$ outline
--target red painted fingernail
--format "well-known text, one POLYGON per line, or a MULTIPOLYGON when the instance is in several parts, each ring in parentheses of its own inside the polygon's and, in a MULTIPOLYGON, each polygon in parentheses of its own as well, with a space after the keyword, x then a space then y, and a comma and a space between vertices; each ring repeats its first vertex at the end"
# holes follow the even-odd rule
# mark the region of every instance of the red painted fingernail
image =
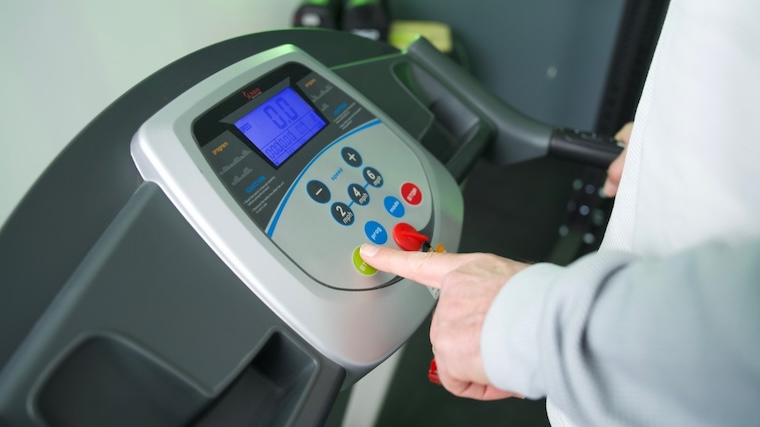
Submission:
POLYGON ((431 362, 430 367, 428 373, 428 378, 430 382, 437 385, 441 385, 441 383, 440 379, 438 375, 437 366, 435 359, 434 358, 431 362))

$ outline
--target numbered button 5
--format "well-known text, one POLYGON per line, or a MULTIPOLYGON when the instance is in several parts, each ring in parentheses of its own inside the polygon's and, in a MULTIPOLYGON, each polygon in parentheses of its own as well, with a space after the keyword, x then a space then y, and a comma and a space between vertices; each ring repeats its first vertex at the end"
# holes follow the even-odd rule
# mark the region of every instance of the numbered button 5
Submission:
POLYGON ((355 216, 353 212, 349 206, 341 202, 337 202, 332 205, 331 209, 332 215, 336 221, 342 225, 348 226, 352 224, 355 220, 355 216))
POLYGON ((348 193, 350 198, 356 203, 363 206, 369 203, 369 195, 365 188, 358 184, 353 183, 348 188, 348 193))

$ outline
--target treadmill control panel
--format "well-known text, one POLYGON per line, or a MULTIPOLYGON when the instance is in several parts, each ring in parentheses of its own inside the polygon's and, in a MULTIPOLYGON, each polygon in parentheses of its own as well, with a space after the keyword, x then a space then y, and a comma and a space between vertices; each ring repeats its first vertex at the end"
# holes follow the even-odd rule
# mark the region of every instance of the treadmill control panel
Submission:
MULTIPOLYGON (((432 237, 434 229, 433 194, 419 157, 400 133, 392 128, 368 105, 322 70, 317 70, 292 55, 265 64, 260 72, 235 86, 228 84, 210 94, 200 103, 209 105, 197 113, 182 112, 180 122, 189 127, 188 140, 183 141, 186 149, 199 154, 226 193, 223 198, 230 209, 238 210, 308 276, 326 287, 348 290, 366 290, 386 286, 398 280, 395 276, 375 270, 361 259, 357 250, 365 242, 398 247, 393 232, 399 224, 432 237)), ((139 147, 157 146, 161 134, 143 129, 135 143, 139 147)))
POLYGON ((416 228, 429 228, 432 215, 431 193, 420 163, 408 146, 362 104, 345 93, 326 77, 297 62, 290 62, 238 89, 193 122, 193 137, 215 174, 246 215, 303 271, 326 286, 342 289, 365 289, 388 285, 395 277, 375 271, 358 257, 358 247, 365 242, 396 245, 388 233, 398 222, 405 222, 416 228))
POLYGON ((351 382, 396 350, 421 323, 435 304, 436 293, 393 275, 372 269, 357 253, 364 242, 416 250, 420 233, 454 251, 459 244, 464 206, 460 188, 446 168, 372 102, 327 67, 293 45, 284 45, 255 54, 224 68, 185 91, 144 122, 132 139, 131 152, 135 165, 145 180, 157 184, 182 216, 247 287, 312 346, 347 369, 351 382))

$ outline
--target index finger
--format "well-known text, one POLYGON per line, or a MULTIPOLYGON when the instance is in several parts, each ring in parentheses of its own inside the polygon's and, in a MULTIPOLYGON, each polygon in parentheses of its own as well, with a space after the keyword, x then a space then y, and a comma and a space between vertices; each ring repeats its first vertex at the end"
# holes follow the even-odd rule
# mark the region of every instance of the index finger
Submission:
POLYGON ((376 269, 398 275, 429 287, 440 288, 443 277, 451 271, 457 269, 465 262, 463 255, 457 254, 430 252, 408 252, 382 246, 377 246, 366 243, 361 246, 360 254, 363 260, 376 269))

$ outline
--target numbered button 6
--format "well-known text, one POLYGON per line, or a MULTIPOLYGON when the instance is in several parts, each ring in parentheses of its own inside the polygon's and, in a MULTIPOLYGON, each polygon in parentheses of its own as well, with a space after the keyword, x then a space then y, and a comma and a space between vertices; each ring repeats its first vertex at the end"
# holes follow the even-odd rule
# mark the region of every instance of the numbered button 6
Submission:
POLYGON ((374 168, 370 167, 366 167, 363 171, 363 175, 365 179, 368 183, 374 187, 381 187, 383 183, 383 178, 381 174, 374 168))

